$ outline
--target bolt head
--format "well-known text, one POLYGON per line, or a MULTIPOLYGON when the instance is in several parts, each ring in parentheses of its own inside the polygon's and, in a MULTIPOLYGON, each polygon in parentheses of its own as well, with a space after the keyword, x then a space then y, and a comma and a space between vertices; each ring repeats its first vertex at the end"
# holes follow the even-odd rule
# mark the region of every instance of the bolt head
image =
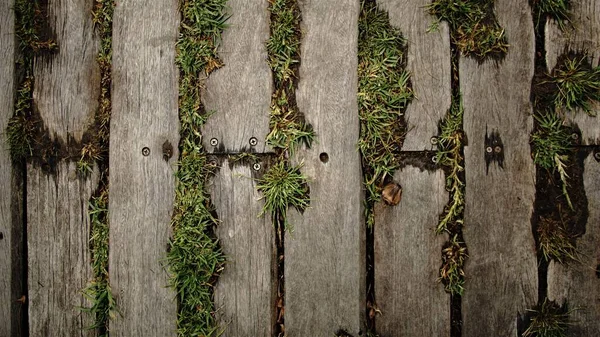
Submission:
POLYGON ((487 146, 489 147, 486 147, 486 151, 487 153, 491 153, 493 152, 493 148, 491 146, 487 146))
POLYGON ((217 146, 219 142, 217 138, 212 138, 210 141, 210 145, 215 146, 217 146))
POLYGON ((494 148, 494 152, 497 153, 503 152, 502 151, 502 147, 498 146, 495 146, 494 148))
POLYGON ((256 146, 258 142, 257 139, 258 138, 253 137, 249 139, 249 144, 252 146, 256 146))
POLYGON ((150 149, 148 147, 144 147, 142 150, 142 155, 145 156, 149 156, 150 152, 150 149))
POLYGON ((254 165, 253 163, 253 168, 255 171, 259 171, 261 168, 261 167, 260 163, 255 163, 254 165))

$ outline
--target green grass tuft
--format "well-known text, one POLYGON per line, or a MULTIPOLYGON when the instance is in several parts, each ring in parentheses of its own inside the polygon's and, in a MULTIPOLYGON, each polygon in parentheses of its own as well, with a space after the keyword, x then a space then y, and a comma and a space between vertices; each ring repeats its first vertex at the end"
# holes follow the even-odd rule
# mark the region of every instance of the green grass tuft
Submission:
POLYGON ((403 116, 408 105, 414 97, 410 82, 410 74, 405 70, 406 64, 405 54, 406 42, 399 30, 392 26, 386 13, 378 9, 375 3, 361 0, 361 12, 359 18, 358 75, 359 80, 358 97, 359 115, 361 126, 358 146, 362 156, 367 194, 367 223, 370 228, 374 225, 370 208, 381 199, 381 190, 386 179, 392 179, 394 173, 399 167, 399 157, 406 132, 406 123, 403 116))
POLYGON ((442 267, 440 268, 439 281, 443 283, 447 292, 456 295, 462 295, 464 290, 465 275, 463 267, 468 257, 467 249, 464 242, 459 241, 457 236, 455 234, 448 243, 447 242, 442 250, 442 267))
POLYGON ((447 21, 451 30, 451 37, 453 42, 463 55, 473 57, 482 60, 489 56, 497 57, 502 56, 507 52, 508 46, 507 40, 503 29, 499 25, 493 13, 493 1, 489 0, 434 0, 427 8, 430 14, 436 16, 437 21, 433 23, 430 29, 435 29, 441 21, 447 21))
POLYGON ((11 157, 14 162, 20 161, 32 155, 32 143, 36 131, 35 122, 31 119, 32 103, 33 78, 28 77, 21 83, 17 93, 15 108, 13 116, 9 119, 6 131, 7 139, 9 145, 11 157))
POLYGON ((530 0, 530 4, 534 9, 534 18, 536 23, 536 27, 541 24, 545 24, 545 18, 550 18, 555 20, 558 24, 560 28, 564 30, 566 28, 566 24, 570 22, 570 14, 571 0, 530 0))
POLYGON ((553 260, 561 264, 563 264, 574 261, 579 261, 578 254, 574 242, 574 237, 570 235, 565 226, 565 225, 551 218, 546 218, 542 217, 539 221, 537 229, 540 250, 545 260, 548 261, 553 260))
POLYGON ((536 308, 528 311, 531 316, 530 324, 526 331, 522 335, 522 337, 566 337, 568 328, 572 324, 569 316, 572 311, 568 311, 566 305, 560 306, 555 302, 551 301, 546 298, 543 303, 536 308))
POLYGON ((589 116, 595 116, 594 105, 600 101, 600 67, 592 67, 587 60, 587 56, 568 56, 556 67, 551 75, 551 80, 557 87, 554 102, 557 109, 566 109, 572 111, 579 108, 586 112, 589 116))

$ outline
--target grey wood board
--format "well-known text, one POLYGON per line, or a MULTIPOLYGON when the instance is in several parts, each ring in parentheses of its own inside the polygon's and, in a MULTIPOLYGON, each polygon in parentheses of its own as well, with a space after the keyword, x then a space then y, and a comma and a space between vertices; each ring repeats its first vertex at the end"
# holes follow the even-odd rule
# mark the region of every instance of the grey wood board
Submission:
MULTIPOLYGON (((276 252, 274 240, 274 226, 269 215, 261 216, 264 202, 260 200, 261 194, 257 189, 254 169, 247 164, 238 164, 223 160, 219 170, 212 179, 210 187, 212 201, 215 206, 220 222, 216 229, 216 233, 227 259, 227 263, 217 282, 214 295, 219 325, 225 329, 223 337, 238 337, 271 336, 274 325, 276 287, 274 271, 276 262, 276 252)), ((262 172, 267 168, 264 162, 260 164, 262 172)))
POLYGON ((203 130, 203 145, 210 152, 240 152, 251 148, 260 154, 268 150, 265 140, 269 130, 270 103, 273 89, 271 72, 268 62, 266 44, 269 37, 270 12, 268 10, 269 1, 259 0, 229 0, 227 4, 230 16, 217 53, 225 65, 214 72, 207 79, 202 99, 206 110, 214 112, 208 120, 203 130), (250 145, 250 138, 255 138, 258 143, 254 146, 250 145), (214 138, 218 140, 218 146, 212 146, 210 142, 214 138))
POLYGON ((535 172, 529 142, 533 121, 531 115, 530 90, 534 67, 534 36, 530 5, 525 0, 500 0, 495 3, 496 13, 500 24, 505 30, 510 47, 505 59, 499 62, 488 61, 478 66, 477 60, 460 58, 460 87, 463 94, 464 112, 464 128, 468 141, 465 151, 466 195, 464 237, 470 257, 465 266, 466 280, 462 302, 463 336, 515 336, 517 332, 517 317, 537 302, 537 266, 534 240, 531 227, 531 219, 535 194, 535 172), (486 136, 492 137, 496 131, 502 141, 501 152, 490 164, 488 173, 486 166, 486 136))
MULTIPOLYGON (((589 60, 593 66, 598 66, 600 61, 600 2, 595 0, 580 0, 571 2, 571 18, 572 24, 566 30, 562 31, 556 22, 551 20, 546 26, 546 55, 548 68, 550 72, 556 66, 558 58, 566 51, 585 52, 589 53, 589 60)), ((586 145, 593 144, 600 145, 600 118, 588 116, 584 111, 578 109, 575 111, 570 111, 566 112, 567 116, 580 128, 582 136, 580 141, 586 145)), ((595 114, 600 114, 600 104, 595 104, 593 110, 595 114)))
POLYGON ((63 162, 57 165, 57 175, 49 175, 29 165, 27 176, 27 234, 28 254, 29 336, 95 336, 95 331, 86 329, 93 324, 93 316, 82 311, 81 307, 89 307, 91 303, 83 297, 82 292, 92 277, 89 243, 90 223, 88 215, 88 202, 98 182, 98 169, 94 170, 92 176, 87 179, 82 179, 78 176, 75 162, 63 162))
POLYGON ((109 207, 110 241, 109 263, 111 287, 121 314, 113 317, 110 322, 110 336, 175 336, 177 308, 174 291, 167 287, 169 277, 163 261, 166 255, 171 229, 170 225, 175 193, 175 165, 178 155, 177 149, 168 160, 163 159, 163 144, 169 142, 175 150, 179 142, 178 96, 178 72, 175 62, 175 45, 178 34, 179 16, 177 1, 123 0, 115 8, 113 23, 113 84, 112 91, 113 107, 110 140, 110 190, 109 207), (147 146, 149 154, 144 157, 143 150, 147 146))
POLYGON ((446 293, 442 284, 437 281, 441 262, 441 251, 448 235, 437 235, 434 231, 441 213, 448 200, 448 194, 445 190, 445 180, 443 171, 425 172, 413 167, 407 167, 396 173, 394 178, 403 188, 402 199, 397 206, 388 206, 382 203, 377 204, 375 210, 374 240, 375 246, 375 302, 382 315, 375 316, 377 332, 383 336, 450 336, 450 296, 446 293))
POLYGON ((426 33, 429 27, 436 19, 427 13, 426 7, 432 0, 377 0, 380 7, 388 11, 390 22, 393 26, 398 28, 407 40, 408 49, 407 58, 407 69, 410 73, 412 86, 416 98, 410 103, 405 114, 408 124, 408 130, 403 147, 403 151, 418 151, 432 149, 431 138, 438 135, 438 123, 445 115, 450 106, 451 100, 450 42, 448 25, 444 22, 440 23, 438 31, 426 33))
POLYGON ((316 132, 317 140, 312 148, 298 151, 294 158, 297 163, 303 163, 302 172, 308 177, 311 205, 302 215, 292 210, 288 214, 289 221, 294 227, 294 232, 288 231, 285 236, 285 333, 290 336, 333 336, 340 328, 355 336, 363 328, 365 305, 365 237, 362 180, 359 154, 357 150, 359 127, 357 100, 357 51, 359 0, 334 0, 329 1, 301 1, 302 29, 301 64, 296 98, 299 108, 316 132), (324 163, 319 160, 320 153, 328 153, 329 161, 324 163))
POLYGON ((584 162, 584 185, 588 203, 589 214, 586 226, 586 233, 581 237, 577 239, 577 249, 580 254, 580 263, 571 263, 565 266, 552 262, 548 270, 548 298, 557 301, 562 304, 565 300, 572 311, 571 316, 572 325, 569 325, 568 336, 589 337, 600 335, 600 276, 598 276, 600 265, 600 163, 590 154, 584 162))
POLYGON ((47 18, 51 36, 55 36, 58 47, 58 52, 48 56, 38 57, 35 63, 35 83, 34 97, 38 110, 52 138, 57 137, 63 141, 67 141, 67 135, 72 136, 76 141, 80 141, 88 125, 93 122, 93 114, 97 108, 100 91, 100 75, 97 60, 99 40, 94 31, 92 15, 93 1, 83 0, 67 1, 49 0, 47 7, 47 18))
POLYGON ((3 196, 0 200, 0 336, 21 336, 21 311, 26 309, 17 301, 23 294, 23 283, 24 257, 23 250, 22 193, 19 176, 13 169, 10 158, 10 152, 5 131, 9 120, 13 113, 15 86, 15 48, 13 0, 0 0, 0 80, 0 132, 0 188, 3 196))

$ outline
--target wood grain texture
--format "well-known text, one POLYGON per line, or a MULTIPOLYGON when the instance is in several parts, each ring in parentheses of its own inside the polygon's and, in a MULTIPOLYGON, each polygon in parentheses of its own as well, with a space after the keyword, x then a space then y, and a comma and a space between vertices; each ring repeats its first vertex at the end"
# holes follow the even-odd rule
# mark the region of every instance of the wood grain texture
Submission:
MULTIPOLYGON (((225 328, 224 337, 242 337, 271 336, 275 321, 274 317, 275 311, 274 305, 276 292, 274 271, 276 257, 273 222, 269 216, 261 216, 263 204, 254 179, 256 173, 250 165, 234 164, 226 160, 221 163, 219 172, 213 177, 210 191, 220 222, 216 229, 217 236, 228 261, 218 280, 214 295, 219 325, 225 328)), ((262 162, 261 171, 266 170, 266 165, 262 162)))
POLYGON ((23 251, 22 192, 21 179, 13 169, 10 158, 10 152, 5 131, 9 120, 13 113, 15 86, 15 48, 13 0, 0 0, 0 141, 0 188, 2 195, 0 202, 0 336, 21 336, 21 310, 25 310, 17 300, 23 295, 23 271, 25 262, 23 251))
POLYGON ((577 240, 577 249, 581 254, 581 264, 573 263, 567 266, 551 263, 548 272, 548 297, 561 303, 566 300, 570 309, 580 308, 571 314, 573 325, 569 327, 568 336, 576 337, 591 337, 600 335, 600 276, 598 275, 600 266, 600 165, 591 154, 585 161, 584 184, 586 195, 588 199, 589 216, 587 222, 585 234, 577 240))
POLYGON ((202 97, 206 110, 215 112, 208 120, 203 130, 203 144, 208 152, 240 152, 245 148, 250 148, 249 139, 255 137, 258 145, 251 147, 257 152, 262 153, 266 151, 265 139, 269 131, 269 118, 272 90, 272 79, 267 57, 266 42, 269 37, 269 21, 270 14, 268 10, 269 1, 261 0, 229 0, 227 4, 231 16, 227 22, 228 27, 224 31, 218 53, 225 66, 212 73, 208 79, 202 97), (217 138, 219 143, 217 147, 210 145, 211 138, 217 138))
POLYGON ((174 171, 178 155, 177 150, 169 160, 163 159, 163 143, 168 142, 176 149, 179 141, 178 96, 178 71, 175 65, 175 44, 178 32, 179 16, 177 1, 122 0, 115 7, 113 26, 113 107, 110 140, 110 191, 109 212, 110 234, 110 283, 121 313, 110 322, 111 336, 175 336, 177 307, 174 293, 168 286, 168 276, 163 264, 171 231, 170 225, 173 208, 175 184, 174 171), (146 146, 150 152, 148 156, 141 154, 146 146))
POLYGON ((407 167, 395 174, 395 180, 403 186, 403 195, 400 204, 394 207, 387 206, 382 203, 377 204, 375 210, 375 302, 383 314, 376 317, 377 332, 383 336, 450 336, 450 296, 445 293, 443 285, 437 282, 441 260, 440 253, 447 236, 436 235, 434 231, 438 218, 447 202, 444 173, 440 171, 429 173, 413 167, 407 167))
POLYGON ((489 61, 479 66, 476 60, 460 58, 460 85, 463 95, 464 111, 464 127, 469 142, 465 149, 466 197, 464 237, 470 256, 465 268, 466 280, 462 311, 464 337, 481 336, 517 336, 517 315, 532 307, 537 301, 537 268, 535 247, 531 226, 531 220, 535 190, 535 173, 530 151, 529 139, 533 121, 531 115, 530 90, 534 67, 534 35, 530 6, 525 0, 497 0, 496 11, 500 25, 505 29, 510 47, 505 59, 500 62, 489 61), (487 173, 485 155, 485 137, 497 131, 503 143, 502 153, 504 157, 502 169, 497 161, 491 163, 487 173))
POLYGON ((365 276, 363 200, 362 180, 359 154, 357 150, 359 127, 357 100, 357 49, 359 1, 355 0, 314 1, 300 1, 303 33, 297 99, 299 108, 313 126, 317 135, 317 142, 311 149, 299 151, 294 160, 304 163, 302 170, 309 180, 311 206, 302 214, 290 211, 287 217, 296 230, 286 233, 285 244, 285 326, 287 336, 333 336, 340 328, 355 336, 362 327, 365 305, 365 276), (318 159, 321 152, 329 153, 329 162, 323 163, 318 159))
POLYGON ((100 91, 99 67, 96 60, 98 53, 99 41, 94 32, 92 16, 93 1, 85 0, 47 0, 47 19, 51 37, 55 36, 59 51, 47 57, 37 58, 34 67, 35 84, 34 99, 41 116, 52 138, 57 137, 66 142, 68 135, 72 136, 76 141, 80 141, 86 128, 92 121, 93 115, 98 105, 98 98, 100 91))
POLYGON ((432 0, 377 0, 379 6, 388 11, 391 24, 399 29, 408 41, 407 69, 411 74, 411 81, 416 98, 409 105, 405 114, 408 124, 408 130, 403 147, 403 151, 419 151, 432 148, 430 138, 438 135, 438 121, 442 119, 450 106, 451 100, 450 42, 447 22, 440 23, 438 32, 425 33, 435 18, 427 13, 425 6, 430 4, 432 0))
POLYGON ((29 166, 27 177, 27 236, 28 250, 29 322, 30 336, 94 336, 94 331, 85 329, 93 324, 93 317, 81 311, 80 307, 89 307, 90 303, 83 296, 81 291, 85 288, 92 276, 89 243, 90 224, 87 211, 89 200, 98 182, 97 168, 89 179, 78 178, 75 162, 58 164, 56 176, 46 174, 39 169, 29 166))
MULTIPOLYGON (((563 32, 555 21, 549 21, 546 27, 546 52, 547 64, 550 71, 556 66, 557 60, 565 51, 570 50, 578 52, 587 52, 590 56, 589 60, 593 66, 598 66, 600 62, 600 2, 595 0, 580 0, 576 1, 571 1, 571 19, 573 27, 563 32)), ((584 111, 579 110, 572 112, 567 112, 568 118, 578 125, 581 130, 582 135, 581 140, 582 144, 593 144, 600 145, 600 118, 588 116, 584 111)), ((600 114, 600 104, 596 104, 594 111, 596 114, 600 114)))

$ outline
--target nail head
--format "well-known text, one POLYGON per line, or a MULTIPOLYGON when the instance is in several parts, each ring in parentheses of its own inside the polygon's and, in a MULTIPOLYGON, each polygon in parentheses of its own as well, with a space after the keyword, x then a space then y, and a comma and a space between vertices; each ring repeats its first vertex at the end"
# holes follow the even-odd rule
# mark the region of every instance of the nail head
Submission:
POLYGON ((217 146, 219 142, 217 138, 213 138, 210 140, 210 144, 213 146, 217 146))
POLYGON ((142 155, 145 156, 149 156, 150 152, 150 149, 148 147, 144 147, 142 150, 142 155))
POLYGON ((498 153, 502 152, 502 147, 498 146, 497 146, 494 148, 494 152, 498 153))
POLYGON ((493 148, 491 146, 487 146, 489 147, 486 147, 486 151, 487 153, 491 153, 493 152, 493 148))
POLYGON ((258 138, 253 137, 249 139, 249 144, 252 146, 256 146, 258 142, 257 139, 258 138))
POLYGON ((259 171, 261 168, 261 167, 260 163, 255 163, 254 165, 253 163, 253 168, 255 171, 259 171))

